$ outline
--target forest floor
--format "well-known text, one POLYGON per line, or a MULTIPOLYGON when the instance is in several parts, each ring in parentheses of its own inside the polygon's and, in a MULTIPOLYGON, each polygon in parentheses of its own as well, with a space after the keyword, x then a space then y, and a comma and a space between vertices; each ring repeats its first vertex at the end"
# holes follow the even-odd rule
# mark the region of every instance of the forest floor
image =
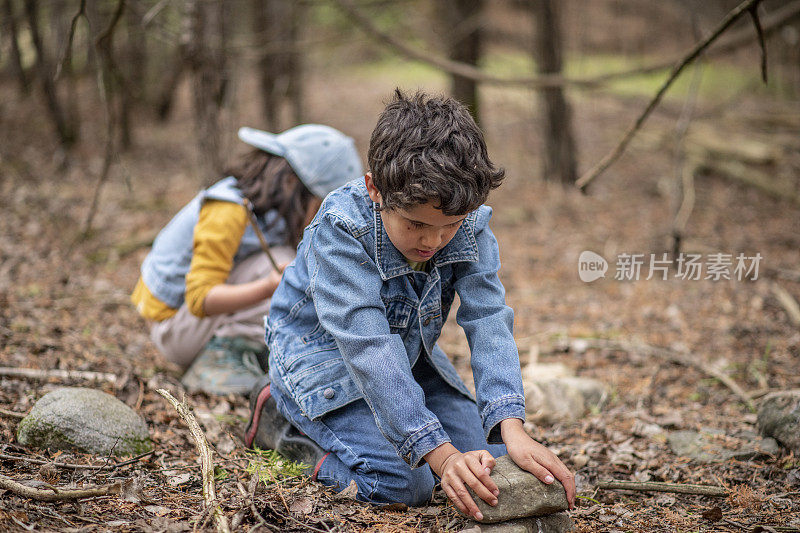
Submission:
MULTIPOLYGON (((678 162, 674 132, 681 101, 668 101, 645 128, 643 138, 584 195, 536 180, 539 156, 530 92, 486 90, 485 128, 492 158, 508 169, 508 182, 490 197, 503 265, 501 276, 516 317, 515 331, 523 366, 531 362, 559 363, 609 386, 610 399, 602 409, 574 421, 530 426, 535 437, 550 446, 577 474, 579 501, 573 516, 579 531, 800 531, 800 459, 786 452, 753 460, 701 464, 673 455, 663 436, 673 430, 711 427, 724 431, 723 445, 744 431, 755 431, 756 414, 729 388, 700 367, 717 369, 757 400, 768 391, 800 388, 800 333, 774 294, 775 283, 800 300, 800 244, 800 207, 708 174, 695 179, 696 200, 682 243, 685 252, 762 255, 758 280, 681 280, 672 266, 667 279, 633 280, 614 280, 618 255, 669 251, 671 212, 669 191, 678 162), (599 490, 596 484, 602 480, 657 481, 724 486, 728 497, 599 490), (587 284, 578 279, 578 255, 588 249, 610 261, 606 277, 587 284), (628 348, 551 349, 558 339, 599 338, 628 344, 628 348), (646 346, 663 347, 700 364, 686 365, 652 354, 646 346)), ((82 109, 84 141, 66 158, 50 139, 49 124, 37 101, 12 96, 12 86, 1 86, 0 109, 0 366, 109 372, 117 376, 115 383, 0 377, 0 472, 16 479, 62 486, 129 481, 123 494, 71 502, 38 502, 0 490, 0 530, 180 531, 213 529, 213 520, 203 507, 197 454, 185 423, 155 390, 164 387, 180 398, 179 373, 154 350, 145 325, 128 301, 141 262, 154 235, 210 176, 194 162, 191 118, 184 100, 169 123, 159 124, 143 115, 136 123, 134 149, 121 155, 103 192, 91 233, 81 238, 102 160, 102 113, 82 109), (124 459, 35 450, 16 443, 17 418, 6 412, 26 413, 40 396, 62 385, 91 386, 111 393, 141 414, 150 430, 156 452, 131 464, 104 471, 52 466, 56 463, 100 465, 124 459)), ((224 514, 242 530, 303 531, 458 531, 465 523, 440 494, 429 507, 376 509, 335 495, 305 478, 288 476, 275 462, 261 483, 253 471, 264 459, 245 450, 241 438, 248 407, 244 398, 186 395, 217 454, 217 492, 224 514)), ((377 113, 395 83, 390 74, 352 70, 321 74, 309 81, 307 119, 333 125, 353 135, 362 154, 377 113)), ((796 104, 744 93, 727 102, 701 102, 691 126, 702 123, 729 138, 800 139, 796 104)), ((641 99, 598 93, 573 98, 582 169, 587 168, 612 146, 643 103, 641 99)), ((450 319, 441 343, 471 384, 466 340, 450 319)), ((225 139, 234 149, 236 126, 257 125, 254 99, 243 99, 238 115, 226 118, 225 139)), ((790 145, 767 170, 800 175, 799 147, 790 145)), ((239 94, 256 94, 245 85, 239 94)))

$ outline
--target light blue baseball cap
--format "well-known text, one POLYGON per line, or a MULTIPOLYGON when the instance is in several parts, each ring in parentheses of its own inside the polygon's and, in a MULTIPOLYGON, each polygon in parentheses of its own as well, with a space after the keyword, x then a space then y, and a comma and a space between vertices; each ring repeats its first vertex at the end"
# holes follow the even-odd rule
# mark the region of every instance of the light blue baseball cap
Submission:
POLYGON ((329 126, 316 124, 305 124, 287 130, 279 134, 275 134, 247 127, 239 128, 238 135, 240 140, 265 152, 285 158, 300 179, 314 195, 323 198, 332 191, 364 173, 363 168, 352 138, 329 126))

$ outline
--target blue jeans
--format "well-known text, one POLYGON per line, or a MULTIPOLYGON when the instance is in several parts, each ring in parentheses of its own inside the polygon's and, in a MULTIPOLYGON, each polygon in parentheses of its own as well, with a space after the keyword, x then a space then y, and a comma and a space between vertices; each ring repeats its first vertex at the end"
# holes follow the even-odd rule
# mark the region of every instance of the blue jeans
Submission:
MULTIPOLYGON (((383 436, 367 403, 362 398, 313 421, 303 415, 296 403, 273 383, 272 392, 280 412, 300 430, 330 453, 322 462, 316 474, 317 480, 339 491, 347 487, 353 479, 358 487, 358 500, 379 504, 400 502, 412 506, 422 505, 429 501, 436 483, 433 472, 427 464, 414 469, 401 459, 393 445, 383 436)), ((413 369, 413 376, 424 392, 426 407, 437 416, 455 447, 462 452, 485 449, 496 457, 507 453, 503 444, 487 445, 477 405, 445 382, 428 362, 425 356, 421 354, 413 369)))

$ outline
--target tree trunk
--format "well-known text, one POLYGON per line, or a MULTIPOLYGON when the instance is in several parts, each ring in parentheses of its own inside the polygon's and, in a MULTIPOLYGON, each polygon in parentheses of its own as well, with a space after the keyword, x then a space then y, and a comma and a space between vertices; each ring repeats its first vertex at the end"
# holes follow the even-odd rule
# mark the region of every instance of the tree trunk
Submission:
POLYGON ((67 119, 58 95, 56 86, 53 80, 53 73, 49 58, 44 47, 39 25, 38 1, 34 0, 25 0, 25 9, 30 27, 31 37, 36 53, 35 67, 38 79, 41 84, 48 111, 62 146, 69 149, 77 139, 77 132, 67 119))
MULTIPOLYGON (((444 9, 442 23, 454 29, 451 33, 448 45, 448 52, 450 59, 472 65, 477 66, 482 50, 482 25, 481 14, 483 6, 483 0, 449 0, 439 5, 444 9)), ((451 75, 451 92, 454 97, 465 105, 477 122, 479 118, 478 84, 472 79, 456 75, 451 75)))
POLYGON ((183 4, 183 13, 181 13, 181 32, 178 44, 169 60, 169 66, 165 69, 164 82, 160 87, 156 96, 156 111, 158 120, 164 122, 168 119, 171 113, 177 88, 183 75, 190 66, 189 54, 193 25, 192 18, 188 11, 193 3, 188 1, 183 4))
POLYGON ((26 73, 22 65, 18 36, 19 31, 17 21, 16 14, 11 0, 4 0, 4 12, 11 45, 10 64, 14 76, 18 81, 20 92, 23 96, 27 96, 30 92, 30 84, 26 73))
POLYGON ((224 17, 224 3, 212 3, 196 0, 186 0, 186 15, 190 21, 192 29, 188 55, 192 76, 193 106, 201 164, 212 172, 214 178, 223 171, 219 130, 220 113, 225 91, 225 80, 224 17))
POLYGON ((299 47, 300 37, 302 33, 303 23, 306 11, 304 4, 301 2, 290 2, 291 10, 290 16, 289 41, 287 64, 287 76, 288 80, 287 93, 287 97, 291 105, 293 123, 297 125, 302 123, 304 114, 303 106, 302 57, 299 47))
MULTIPOLYGON (((565 184, 572 184, 577 180, 576 159, 576 149, 573 138, 571 122, 571 110, 561 87, 540 89, 540 103, 542 111, 542 136, 545 148, 543 171, 544 179, 555 181, 565 184)), ((562 56, 563 44, 559 16, 559 0, 535 0, 533 13, 536 27, 534 53, 539 72, 545 74, 559 74, 562 69, 562 56)))
POLYGON ((253 0, 253 31, 256 37, 257 48, 262 51, 258 66, 260 89, 265 127, 271 131, 279 131, 285 127, 281 111, 287 99, 291 106, 292 119, 296 124, 302 121, 302 92, 300 55, 298 49, 298 36, 300 32, 303 7, 296 2, 286 2, 282 0, 253 0))
POLYGON ((69 124, 75 125, 80 124, 80 105, 72 61, 72 54, 67 58, 64 54, 69 41, 70 30, 73 13, 68 13, 65 4, 61 2, 53 2, 51 6, 52 12, 51 16, 56 28, 55 35, 55 40, 52 44, 53 49, 59 50, 58 61, 63 61, 58 79, 65 88, 65 108, 65 117, 69 124))

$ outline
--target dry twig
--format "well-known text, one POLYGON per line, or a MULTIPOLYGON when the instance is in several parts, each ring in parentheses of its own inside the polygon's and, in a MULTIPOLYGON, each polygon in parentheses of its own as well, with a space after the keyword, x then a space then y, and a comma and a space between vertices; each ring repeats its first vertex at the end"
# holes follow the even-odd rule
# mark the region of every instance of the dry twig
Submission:
POLYGON ((643 112, 639 116, 635 122, 628 130, 613 150, 576 182, 577 187, 583 189, 594 179, 601 174, 619 158, 642 125, 661 100, 663 96, 684 69, 696 59, 723 33, 744 14, 757 7, 762 0, 746 0, 730 11, 710 36, 695 46, 682 60, 679 64, 674 67, 670 75, 657 92, 643 112))
POLYGON ((41 501, 67 501, 93 497, 112 495, 120 493, 122 482, 97 487, 93 487, 85 489, 64 490, 53 487, 46 489, 38 489, 21 484, 0 473, 0 488, 8 490, 18 495, 29 498, 41 501))
POLYGON ((771 291, 781 305, 787 313, 792 323, 797 326, 800 326, 800 306, 791 294, 778 284, 775 282, 771 282, 770 287, 771 291))
POLYGON ((180 402, 164 389, 158 389, 157 392, 173 406, 189 428, 195 443, 198 454, 201 460, 201 467, 203 496, 208 510, 211 508, 218 532, 230 533, 228 521, 218 504, 215 492, 213 453, 208 444, 206 437, 188 406, 185 402, 180 402))
POLYGON ((12 411, 4 409, 0 409, 0 415, 1 415, 12 418, 21 419, 25 418, 26 414, 12 411))
POLYGON ((41 369, 25 368, 0 367, 0 376, 11 377, 17 377, 41 380, 56 379, 67 381, 67 380, 73 380, 104 381, 115 385, 117 382, 117 376, 111 373, 103 373, 99 372, 56 369, 49 369, 45 370, 41 369))
POLYGON ((602 489, 664 492, 713 496, 725 496, 729 493, 726 488, 715 486, 710 486, 687 484, 682 484, 659 482, 635 482, 613 481, 598 482, 598 488, 602 489))

